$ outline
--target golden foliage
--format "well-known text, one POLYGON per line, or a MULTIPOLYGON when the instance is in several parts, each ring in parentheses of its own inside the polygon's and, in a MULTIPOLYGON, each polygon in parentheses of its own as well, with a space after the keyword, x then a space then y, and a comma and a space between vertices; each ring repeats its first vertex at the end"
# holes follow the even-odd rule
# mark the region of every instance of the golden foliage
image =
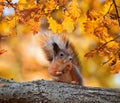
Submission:
POLYGON ((88 10, 87 14, 87 18, 89 18, 91 20, 97 20, 101 15, 101 14, 93 9, 92 10, 88 10))
POLYGON ((53 33, 61 33, 62 31, 62 26, 55 21, 52 17, 48 17, 49 29, 51 29, 53 33))
MULTIPOLYGON (((119 71, 118 66, 119 68, 119 62, 117 61, 113 63, 113 60, 118 60, 120 59, 119 55, 120 55, 119 51, 120 47, 119 44, 119 40, 120 36, 118 35, 120 31, 119 27, 120 21, 118 18, 120 14, 120 8, 115 6, 112 0, 107 0, 102 2, 94 0, 94 3, 96 2, 97 4, 93 4, 92 0, 89 1, 85 0, 81 1, 77 0, 18 0, 18 2, 14 3, 10 0, 0 0, 0 35, 12 35, 17 34, 18 31, 22 31, 18 33, 24 34, 31 33, 35 34, 39 33, 42 27, 41 24, 41 20, 45 20, 43 21, 46 22, 46 28, 51 30, 54 33, 72 33, 76 30, 80 30, 78 34, 84 34, 87 36, 93 36, 97 39, 96 43, 96 47, 85 55, 87 57, 92 57, 96 54, 97 54, 104 57, 108 59, 106 62, 108 64, 113 64, 110 67, 114 65, 114 71, 119 71), (3 15, 4 13, 4 9, 6 8, 13 8, 14 13, 12 13, 9 15, 3 15), (80 22, 84 23, 83 24, 83 28, 81 27, 80 22), (117 14, 116 10, 117 8, 118 12, 117 14), (82 32, 84 27, 84 33, 82 32), (86 18, 84 19, 79 19, 81 18, 86 18)), ((1 48, 0 53, 1 55, 6 50, 2 49, 1 48)), ((120 5, 119 1, 116 1, 117 5, 120 5)))
POLYGON ((112 1, 109 0, 109 1, 105 3, 102 9, 101 13, 104 15, 105 15, 110 12, 113 8, 113 6, 111 5, 113 5, 112 1))
POLYGON ((81 11, 79 7, 78 2, 77 0, 73 0, 71 3, 71 4, 68 5, 68 14, 72 19, 73 17, 73 21, 74 20, 80 17, 81 11))
POLYGON ((34 33, 32 34, 37 34, 40 30, 40 24, 39 20, 30 19, 27 23, 28 26, 30 26, 30 30, 34 33))
MULTIPOLYGON (((108 59, 105 63, 105 64, 107 63, 111 65, 109 66, 113 66, 114 65, 113 69, 110 71, 113 73, 117 73, 119 70, 119 62, 113 62, 117 59, 120 59, 118 55, 119 55, 119 37, 120 39, 119 35, 114 35, 109 31, 112 31, 112 27, 114 27, 118 28, 118 22, 120 22, 120 21, 117 20, 117 16, 114 16, 113 18, 113 13, 115 13, 113 9, 114 9, 114 5, 112 1, 110 0, 108 1, 106 1, 103 7, 103 10, 99 11, 93 10, 95 9, 89 10, 88 9, 87 15, 87 19, 85 23, 84 24, 85 32, 90 33, 88 34, 93 35, 98 38, 99 42, 99 46, 94 50, 92 50, 85 55, 85 57, 93 57, 93 55, 97 53, 99 56, 103 56, 108 58, 108 59)), ((120 32, 119 29, 118 32, 120 32)))
POLYGON ((113 65, 111 72, 111 73, 116 74, 114 73, 119 73, 120 69, 120 60, 116 60, 118 61, 114 64, 116 65, 113 65))
POLYGON ((74 23, 73 19, 70 18, 72 17, 66 16, 65 16, 63 21, 62 24, 62 25, 64 29, 65 30, 69 33, 71 33, 74 29, 74 23))
POLYGON ((45 7, 44 11, 45 13, 49 13, 56 9, 59 9, 59 7, 55 1, 56 0, 47 0, 49 1, 45 3, 45 7))

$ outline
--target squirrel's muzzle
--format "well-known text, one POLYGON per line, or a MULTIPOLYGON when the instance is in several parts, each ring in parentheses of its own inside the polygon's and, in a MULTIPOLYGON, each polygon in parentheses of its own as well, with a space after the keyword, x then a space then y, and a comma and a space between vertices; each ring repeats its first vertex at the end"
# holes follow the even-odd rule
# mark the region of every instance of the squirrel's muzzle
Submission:
POLYGON ((70 56, 68 56, 64 61, 64 63, 71 62, 72 61, 72 57, 70 56))

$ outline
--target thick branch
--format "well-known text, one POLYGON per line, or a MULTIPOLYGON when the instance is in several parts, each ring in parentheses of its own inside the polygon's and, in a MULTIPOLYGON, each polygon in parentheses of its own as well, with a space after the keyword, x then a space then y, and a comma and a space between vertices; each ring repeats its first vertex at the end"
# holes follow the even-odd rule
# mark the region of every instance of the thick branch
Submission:
POLYGON ((120 89, 106 89, 98 88, 82 87, 78 85, 74 85, 65 83, 61 83, 49 81, 44 81, 44 80, 28 82, 21 83, 17 83, 13 81, 9 81, 4 79, 0 79, 0 103, 120 103, 120 89))

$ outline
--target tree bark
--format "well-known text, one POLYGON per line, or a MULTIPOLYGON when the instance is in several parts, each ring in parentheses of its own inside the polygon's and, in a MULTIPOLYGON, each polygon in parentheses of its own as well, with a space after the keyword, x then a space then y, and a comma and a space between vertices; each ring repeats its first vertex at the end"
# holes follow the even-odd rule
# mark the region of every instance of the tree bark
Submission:
POLYGON ((38 81, 24 82, 20 83, 12 81, 13 80, 0 79, 0 103, 120 103, 120 89, 113 89, 95 88, 87 87, 76 85, 64 83, 61 83, 57 82, 40 80, 38 81))

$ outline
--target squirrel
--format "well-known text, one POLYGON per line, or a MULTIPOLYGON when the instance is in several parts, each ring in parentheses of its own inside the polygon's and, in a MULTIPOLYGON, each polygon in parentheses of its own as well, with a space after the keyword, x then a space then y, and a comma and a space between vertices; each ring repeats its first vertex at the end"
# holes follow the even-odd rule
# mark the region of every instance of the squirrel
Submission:
POLYGON ((70 83, 74 84, 83 85, 83 81, 82 76, 80 72, 80 68, 78 64, 78 60, 79 61, 77 57, 77 54, 74 48, 70 42, 69 41, 64 35, 54 34, 42 34, 40 40, 40 44, 42 47, 43 52, 45 55, 47 59, 50 63, 50 66, 48 67, 48 71, 51 76, 53 80, 53 81, 62 82, 70 83))

